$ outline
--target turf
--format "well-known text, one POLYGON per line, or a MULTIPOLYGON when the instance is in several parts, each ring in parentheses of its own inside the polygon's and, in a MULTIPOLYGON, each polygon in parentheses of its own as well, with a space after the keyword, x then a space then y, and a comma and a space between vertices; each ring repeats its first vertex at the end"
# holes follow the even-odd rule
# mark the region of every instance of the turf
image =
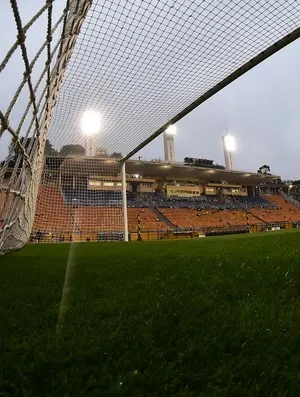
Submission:
POLYGON ((72 397, 83 396, 208 396, 296 396, 300 392, 300 232, 262 235, 208 238, 195 240, 140 243, 85 243, 72 246, 71 274, 68 304, 60 330, 56 329, 70 245, 30 245, 21 251, 0 257, 1 322, 0 396, 72 397))

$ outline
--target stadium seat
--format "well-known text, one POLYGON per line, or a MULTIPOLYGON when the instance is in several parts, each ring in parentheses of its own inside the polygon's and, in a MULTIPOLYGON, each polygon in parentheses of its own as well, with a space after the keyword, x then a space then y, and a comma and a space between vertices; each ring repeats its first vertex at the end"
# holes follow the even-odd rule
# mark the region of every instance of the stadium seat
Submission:
MULTIPOLYGON (((288 222, 300 222, 300 209, 296 207, 279 195, 259 197, 232 197, 202 196, 196 199, 180 198, 169 199, 163 196, 157 196, 149 194, 144 197, 131 195, 128 211, 128 231, 136 234, 139 222, 141 231, 167 231, 172 229, 172 225, 176 228, 183 229, 244 227, 269 223, 288 222)), ((99 194, 94 192, 85 197, 86 191, 62 189, 49 185, 41 185, 38 196, 36 214, 33 229, 33 235, 38 234, 39 238, 63 241, 68 241, 73 239, 85 241, 99 239, 99 233, 123 233, 123 216, 122 209, 118 202, 113 200, 116 196, 116 192, 107 192, 103 191, 99 194), (75 194, 77 199, 75 204, 73 200, 75 194)), ((5 197, 3 192, 0 196, 2 204, 5 197)))
POLYGON ((283 197, 279 195, 265 195, 264 199, 268 200, 273 203, 277 207, 274 209, 266 209, 256 208, 252 209, 252 213, 263 221, 268 223, 285 222, 300 222, 300 209, 289 202, 283 197))

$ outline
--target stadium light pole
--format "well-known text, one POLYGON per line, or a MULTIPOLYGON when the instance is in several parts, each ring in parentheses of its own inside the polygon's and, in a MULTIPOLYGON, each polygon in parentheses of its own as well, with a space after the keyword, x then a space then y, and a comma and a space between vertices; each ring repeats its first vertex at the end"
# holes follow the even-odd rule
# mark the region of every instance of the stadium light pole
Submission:
POLYGON ((223 136, 222 137, 223 144, 225 163, 225 169, 231 171, 233 170, 232 155, 236 150, 236 142, 234 136, 227 134, 223 136))
POLYGON ((101 116, 99 112, 92 110, 88 110, 83 113, 83 115, 81 121, 81 127, 82 131, 85 136, 85 143, 86 155, 91 157, 94 153, 94 149, 93 138, 97 133, 99 133, 101 126, 101 116))
POLYGON ((165 160, 170 163, 174 163, 175 161, 175 151, 174 142, 176 134, 176 126, 174 125, 170 125, 164 132, 164 146, 165 160))
POLYGON ((122 201, 123 213, 124 239, 125 242, 128 242, 129 238, 128 231, 128 225, 127 206, 127 198, 126 179, 126 165, 125 161, 122 165, 122 190, 122 201))

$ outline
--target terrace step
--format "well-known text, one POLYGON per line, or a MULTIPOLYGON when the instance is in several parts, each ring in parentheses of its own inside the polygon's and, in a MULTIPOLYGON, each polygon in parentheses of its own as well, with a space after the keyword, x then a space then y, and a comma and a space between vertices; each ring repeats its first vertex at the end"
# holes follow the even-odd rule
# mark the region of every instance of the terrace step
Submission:
POLYGON ((265 224, 267 222, 261 218, 253 213, 251 210, 247 210, 251 213, 251 215, 257 219, 263 223, 261 224, 265 224))
POLYGON ((280 194, 281 196, 295 206, 299 208, 300 208, 300 202, 292 196, 291 195, 287 195, 287 194, 281 191, 280 194))
POLYGON ((160 220, 161 221, 167 224, 170 228, 174 229, 178 229, 176 225, 175 225, 166 217, 155 207, 150 207, 150 209, 160 220))

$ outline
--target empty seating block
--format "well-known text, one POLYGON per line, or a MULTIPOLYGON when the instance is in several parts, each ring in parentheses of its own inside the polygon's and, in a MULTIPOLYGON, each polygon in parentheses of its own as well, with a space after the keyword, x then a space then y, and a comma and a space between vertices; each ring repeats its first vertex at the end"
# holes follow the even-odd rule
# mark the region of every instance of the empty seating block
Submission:
POLYGON ((137 231, 138 225, 138 216, 139 214, 141 229, 144 230, 163 230, 170 229, 168 225, 160 220, 149 208, 128 208, 128 227, 131 232, 137 231))
MULTIPOLYGON (((46 186, 42 186, 39 192, 36 213, 33 230, 45 233, 61 233, 66 234, 91 233, 115 231, 123 231, 123 213, 121 207, 86 206, 66 204, 58 188, 46 186)), ((156 215, 148 208, 128 208, 128 223, 129 231, 137 231, 138 225, 138 214, 140 218, 141 229, 146 230, 161 230, 169 228, 166 224, 158 219, 156 215)))
POLYGON ((289 202, 283 197, 278 195, 267 195, 263 197, 275 204, 278 207, 274 209, 252 209, 252 213, 263 221, 268 223, 285 222, 296 222, 300 221, 300 209, 289 202))
MULTIPOLYGON (((300 221, 300 210, 281 196, 266 196, 262 198, 225 198, 220 198, 219 203, 217 197, 196 201, 191 199, 189 208, 186 207, 188 200, 179 200, 159 201, 164 205, 158 209, 162 216, 156 214, 150 207, 154 207, 152 203, 148 203, 149 207, 145 206, 141 207, 134 206, 127 209, 128 217, 128 228, 130 232, 138 232, 138 216, 140 223, 141 231, 154 231, 171 229, 167 221, 168 219, 176 228, 224 228, 238 226, 256 225, 264 223, 287 222, 300 221), (201 207, 205 204, 206 207, 212 205, 209 209, 201 207), (200 207, 195 209, 195 205, 200 207)), ((99 232, 123 232, 123 214, 121 206, 113 205, 107 206, 103 201, 98 205, 86 203, 82 205, 78 203, 72 204, 70 199, 65 197, 57 187, 51 186, 41 186, 39 191, 33 232, 40 232, 54 235, 79 236, 91 236, 95 240, 99 232)), ((4 202, 5 196, 3 192, 0 197, 0 204, 4 202)), ((106 195, 105 201, 111 198, 106 195)))
MULTIPOLYGON (((239 226, 247 226, 247 214, 243 211, 230 211, 226 210, 222 211, 214 210, 207 210, 179 209, 165 209, 161 208, 160 210, 164 216, 168 218, 173 224, 180 228, 203 228, 216 227, 239 226)), ((248 214, 248 220, 249 224, 255 224, 262 223, 256 218, 250 214, 248 214)))

